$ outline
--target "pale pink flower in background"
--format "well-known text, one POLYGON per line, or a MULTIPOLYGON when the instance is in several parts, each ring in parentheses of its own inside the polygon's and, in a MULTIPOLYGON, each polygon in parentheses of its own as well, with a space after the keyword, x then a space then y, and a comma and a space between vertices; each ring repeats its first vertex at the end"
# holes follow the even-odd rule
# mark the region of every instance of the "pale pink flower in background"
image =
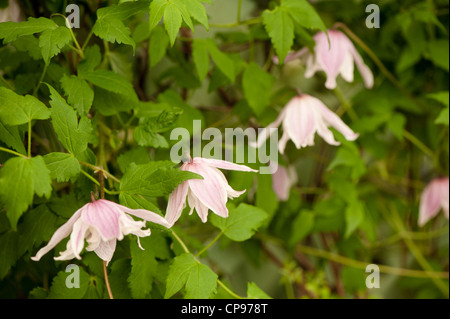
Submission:
POLYGON ((146 237, 150 235, 150 229, 141 229, 146 226, 144 221, 135 221, 128 213, 144 220, 159 224, 167 227, 169 226, 165 219, 157 214, 148 210, 140 209, 134 210, 110 201, 102 199, 98 200, 94 200, 85 205, 74 213, 72 217, 56 231, 46 246, 40 249, 36 255, 30 259, 37 261, 57 245, 62 240, 70 234, 70 238, 67 244, 67 250, 61 253, 55 260, 69 260, 74 258, 81 259, 80 254, 84 246, 85 238, 88 244, 87 251, 94 251, 103 261, 110 262, 116 247, 116 241, 123 239, 125 235, 132 234, 137 236, 139 245, 139 237, 146 237))
POLYGON ((447 177, 433 179, 427 186, 426 186, 421 195, 420 202, 418 223, 421 227, 425 225, 428 221, 436 216, 438 212, 442 209, 447 219, 449 218, 449 178, 447 177))
POLYGON ((291 187, 298 181, 296 172, 294 167, 290 166, 287 168, 283 166, 279 165, 276 171, 272 175, 272 185, 273 189, 277 196, 280 201, 286 201, 289 199, 290 191, 291 187))
POLYGON ((204 224, 207 220, 208 210, 224 218, 228 217, 228 210, 226 206, 228 198, 232 199, 245 193, 245 191, 235 191, 229 184, 223 173, 219 169, 233 170, 237 171, 254 172, 258 172, 244 165, 235 164, 227 161, 196 157, 182 164, 181 170, 193 172, 203 177, 203 179, 191 179, 183 182, 170 194, 165 218, 170 225, 173 225, 180 217, 183 210, 186 206, 186 196, 191 209, 189 214, 193 214, 194 208, 204 224))
MULTIPOLYGON (((315 43, 314 54, 311 53, 308 48, 304 48, 298 52, 288 55, 284 62, 288 62, 298 58, 305 60, 306 66, 305 77, 310 78, 318 71, 324 71, 327 78, 325 85, 327 89, 334 89, 336 86, 336 79, 339 74, 348 82, 353 82, 354 78, 354 65, 355 63, 362 77, 367 88, 372 88, 374 83, 374 78, 372 72, 364 62, 362 58, 349 38, 345 34, 340 31, 334 30, 328 30, 328 35, 324 32, 317 33, 314 37, 315 43)), ((274 63, 278 63, 277 58, 274 63)))
POLYGON ((333 134, 328 127, 333 127, 338 131, 343 134, 346 140, 353 141, 357 139, 359 135, 351 130, 335 113, 330 110, 318 99, 306 94, 300 94, 290 100, 281 112, 276 120, 270 124, 259 134, 257 143, 251 143, 255 147, 260 147, 268 137, 268 129, 277 127, 283 124, 283 134, 279 142, 279 150, 283 155, 287 142, 291 139, 298 149, 308 146, 314 145, 315 132, 324 139, 328 144, 335 145, 341 145, 334 138, 333 134))
POLYGON ((20 7, 20 6, 17 0, 10 0, 9 2, 9 6, 5 8, 0 10, 0 23, 2 22, 6 22, 10 21, 14 22, 18 22, 22 21, 22 13, 20 7))

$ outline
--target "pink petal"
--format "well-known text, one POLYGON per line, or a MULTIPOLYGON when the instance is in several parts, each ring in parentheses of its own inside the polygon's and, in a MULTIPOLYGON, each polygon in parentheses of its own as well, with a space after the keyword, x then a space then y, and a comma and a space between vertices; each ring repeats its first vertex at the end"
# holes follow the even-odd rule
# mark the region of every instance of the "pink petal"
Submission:
POLYGON ((201 180, 195 179, 188 180, 190 189, 197 199, 203 204, 219 216, 228 216, 228 210, 226 206, 227 196, 226 185, 217 173, 207 165, 201 165, 194 163, 189 165, 188 170, 200 175, 205 179, 201 180))
POLYGON ((59 242, 70 234, 72 230, 74 224, 79 218, 83 209, 87 206, 85 205, 73 214, 72 217, 55 232, 46 246, 40 249, 34 257, 30 258, 35 261, 39 261, 43 256, 56 246, 59 242))
POLYGON ((240 196, 246 192, 246 190, 241 191, 237 191, 232 188, 228 183, 227 179, 226 178, 222 172, 216 168, 212 168, 220 177, 225 185, 226 185, 226 189, 228 198, 232 199, 240 196))
POLYGON ((166 211, 165 219, 171 227, 180 217, 183 210, 186 206, 186 198, 188 191, 188 182, 186 181, 177 186, 177 188, 169 195, 168 205, 166 211))
POLYGON ((349 50, 352 55, 356 65, 364 81, 366 88, 372 88, 374 84, 374 78, 373 74, 370 69, 364 62, 362 58, 352 43, 349 49, 349 50))
POLYGON ((287 169, 283 166, 278 166, 278 167, 277 171, 273 174, 272 175, 272 183, 273 189, 275 192, 277 196, 280 201, 284 201, 288 200, 291 186, 290 180, 287 169))
POLYGON ((251 141, 250 146, 257 148, 261 147, 265 141, 269 138, 272 132, 271 128, 275 128, 279 127, 285 118, 287 108, 285 107, 280 113, 275 121, 271 123, 260 132, 259 132, 257 141, 256 143, 252 142, 251 141))
POLYGON ((359 135, 351 130, 335 113, 330 110, 319 100, 315 98, 311 97, 313 103, 318 111, 320 112, 325 123, 326 124, 333 127, 338 131, 343 134, 346 140, 353 141, 357 139, 359 135))
POLYGON ((298 148, 304 147, 312 144, 316 128, 316 119, 314 107, 310 102, 310 100, 307 95, 301 95, 293 98, 287 105, 286 117, 283 123, 283 129, 288 132, 289 136, 297 147, 298 148))
POLYGON ((84 222, 85 223, 94 227, 99 231, 101 235, 103 240, 106 241, 114 238, 116 239, 121 236, 120 229, 119 220, 120 212, 117 208, 113 202, 101 199, 94 202, 86 205, 86 209, 82 213, 81 217, 84 222))
POLYGON ((346 82, 353 82, 354 78, 354 60, 352 54, 348 53, 347 53, 342 64, 339 72, 346 82))
POLYGON ((435 179, 427 185, 427 186, 423 191, 421 195, 419 211, 419 218, 418 223, 420 227, 424 226, 427 222, 429 220, 436 216, 440 209, 441 208, 442 196, 441 186, 438 180, 435 179))
POLYGON ((71 247, 73 253, 77 259, 81 259, 80 254, 84 246, 84 242, 86 233, 90 225, 86 225, 81 218, 74 223, 73 228, 70 239, 71 247))
POLYGON ((280 140, 279 141, 279 150, 281 154, 284 154, 284 151, 286 147, 286 145, 290 138, 288 132, 286 131, 284 131, 282 136, 280 140))
POLYGON ((126 213, 130 214, 147 221, 162 225, 162 226, 169 227, 170 225, 165 218, 151 211, 143 209, 131 209, 125 206, 115 203, 111 202, 116 208, 117 211, 126 213))
POLYGON ((259 171, 250 168, 250 167, 243 165, 235 164, 231 162, 220 160, 197 157, 193 159, 193 163, 199 164, 203 164, 222 169, 239 171, 252 172, 257 172, 259 171))
POLYGON ((112 239, 108 241, 101 241, 100 244, 97 249, 93 250, 98 256, 101 259, 107 262, 107 266, 108 264, 112 258, 116 248, 116 239, 112 239))
POLYGON ((334 30, 329 30, 328 35, 324 32, 320 32, 314 36, 316 42, 315 46, 315 50, 317 62, 321 65, 327 76, 327 80, 325 86, 329 89, 334 89, 336 86, 336 79, 341 69, 341 67, 344 62, 346 54, 348 49, 345 35, 342 34, 342 32, 334 30), (328 36, 330 41, 328 43, 328 36))

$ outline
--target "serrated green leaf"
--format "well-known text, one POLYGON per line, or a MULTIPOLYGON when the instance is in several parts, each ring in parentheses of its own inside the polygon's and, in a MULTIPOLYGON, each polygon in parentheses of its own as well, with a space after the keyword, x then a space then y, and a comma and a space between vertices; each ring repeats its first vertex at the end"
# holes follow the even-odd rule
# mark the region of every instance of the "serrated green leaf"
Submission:
POLYGON ((185 299, 205 299, 210 298, 216 289, 218 276, 207 266, 197 262, 192 254, 183 254, 175 258, 173 263, 170 267, 167 282, 166 292, 164 298, 168 299, 184 287, 186 290, 185 299))
POLYGON ((4 165, 0 173, 0 201, 6 209, 8 218, 14 231, 17 227, 17 222, 21 216, 28 208, 32 204, 34 195, 49 197, 51 196, 52 188, 51 184, 50 173, 46 166, 42 157, 38 156, 33 158, 27 158, 17 157, 9 159, 4 165))
POLYGON ((17 126, 5 126, 0 120, 0 141, 22 154, 26 156, 26 150, 24 146, 23 141, 20 135, 19 130, 17 126))
POLYGON ((169 36, 171 46, 173 46, 175 42, 177 36, 182 24, 182 15, 178 7, 173 4, 168 2, 164 10, 164 22, 165 28, 169 36))
POLYGON ((66 182, 70 180, 74 180, 80 172, 80 165, 77 159, 71 154, 54 152, 44 156, 44 160, 48 169, 50 170, 50 175, 52 179, 56 179, 58 183, 59 182, 66 182))
POLYGON ((192 46, 192 55, 193 61, 195 65, 197 73, 201 82, 205 79, 209 71, 210 66, 210 62, 208 46, 208 42, 204 39, 194 39, 192 46))
POLYGON ((0 24, 0 39, 4 39, 4 43, 8 43, 15 40, 19 37, 33 34, 42 32, 46 30, 54 29, 59 28, 57 24, 51 20, 43 17, 37 18, 30 17, 27 21, 19 22, 5 22, 0 24))
POLYGON ((146 164, 150 162, 150 157, 149 153, 147 149, 142 147, 136 147, 118 156, 117 160, 117 164, 118 164, 121 171, 125 172, 128 167, 133 163, 137 165, 142 164, 146 164))
POLYGON ((143 237, 139 239, 144 250, 141 250, 135 241, 130 243, 131 265, 131 270, 128 281, 132 296, 136 299, 143 299, 151 292, 154 278, 156 274, 158 264, 152 251, 150 237, 143 237))
POLYGON ((131 1, 122 3, 118 5, 112 5, 107 7, 101 8, 97 10, 97 17, 100 19, 115 19, 124 20, 129 18, 132 16, 141 12, 148 12, 148 10, 150 5, 150 1, 144 1, 131 1))
POLYGON ((76 268, 71 270, 65 271, 60 271, 57 276, 53 278, 51 287, 50 288, 49 299, 79 299, 83 298, 88 290, 90 282, 90 277, 88 273, 79 266, 75 265, 76 268), (79 287, 75 287, 69 288, 66 282, 72 283, 76 280, 79 280, 79 287), (79 275, 78 279, 75 279, 75 271, 77 271, 79 275))
POLYGON ((13 126, 25 124, 33 120, 44 120, 49 118, 50 112, 48 108, 40 101, 36 98, 30 95, 22 96, 9 89, 4 87, 0 87, 0 99, 2 102, 0 105, 0 120, 5 125, 13 126))
POLYGON ((153 67, 163 58, 169 45, 170 41, 167 34, 162 27, 158 26, 153 29, 153 30, 150 36, 149 48, 150 66, 153 67))
POLYGON ((211 38, 207 40, 207 47, 212 59, 217 66, 224 75, 226 75, 229 80, 234 83, 236 75, 235 64, 233 60, 226 54, 219 50, 216 43, 211 38))
POLYGON ((76 113, 66 102, 54 88, 48 85, 50 92, 51 117, 53 126, 60 142, 69 152, 77 156, 83 153, 87 148, 90 136, 91 129, 91 124, 87 117, 82 117, 79 123, 76 113))
POLYGON ((273 76, 266 72, 262 69, 256 63, 252 62, 248 66, 244 72, 242 82, 245 98, 247 99, 248 103, 255 113, 257 115, 259 115, 269 106, 272 87, 275 80, 273 76))
POLYGON ((263 22, 271 40, 279 59, 280 63, 285 60, 286 57, 293 44, 294 36, 294 24, 292 20, 291 16, 287 10, 283 10, 279 7, 278 7, 271 11, 265 10, 262 16, 263 22))
POLYGON ((249 282, 247 286, 247 298, 250 299, 273 299, 268 295, 262 290, 253 282, 249 282))
POLYGON ((84 73, 92 71, 101 63, 102 56, 101 55, 100 49, 98 45, 94 45, 85 49, 85 57, 78 65, 78 69, 77 69, 79 78, 82 78, 84 73))
POLYGON ((167 4, 166 0, 153 0, 151 3, 150 7, 149 26, 150 31, 152 31, 159 23, 163 17, 167 4))
POLYGON ((94 34, 100 38, 112 43, 126 44, 132 46, 135 52, 136 45, 135 41, 131 37, 131 32, 129 28, 125 26, 121 20, 117 19, 108 18, 106 19, 98 19, 95 24, 92 30, 94 34))
POLYGON ((51 58, 60 53, 63 47, 73 40, 70 32, 68 28, 64 26, 62 26, 54 29, 50 29, 43 32, 42 33, 39 38, 39 46, 41 49, 41 53, 44 60, 47 65, 50 63, 51 58))
POLYGON ((138 99, 133 87, 131 83, 121 76, 111 71, 107 70, 97 70, 95 71, 90 71, 83 73, 82 77, 90 82, 95 85, 105 90, 115 93, 123 95, 130 99, 134 100, 138 99))
POLYGON ((287 11, 295 22, 296 23, 301 26, 310 29, 318 29, 326 32, 326 27, 322 20, 314 8, 308 1, 304 0, 282 0, 281 4, 281 8, 287 11))
POLYGON ((210 218, 213 225, 221 229, 225 236, 235 241, 244 241, 252 237, 255 232, 263 223, 268 216, 266 212, 260 208, 243 203, 241 203, 238 207, 229 209, 229 217, 225 219, 214 214, 210 218))
POLYGON ((74 107, 77 111, 78 115, 83 116, 87 115, 92 105, 94 98, 94 92, 87 82, 77 76, 72 75, 70 76, 64 75, 60 81, 63 89, 68 98, 68 103, 74 107))
POLYGON ((208 32, 209 30, 209 26, 207 13, 205 8, 202 3, 198 0, 184 0, 184 1, 189 12, 191 16, 192 17, 205 27, 208 32))

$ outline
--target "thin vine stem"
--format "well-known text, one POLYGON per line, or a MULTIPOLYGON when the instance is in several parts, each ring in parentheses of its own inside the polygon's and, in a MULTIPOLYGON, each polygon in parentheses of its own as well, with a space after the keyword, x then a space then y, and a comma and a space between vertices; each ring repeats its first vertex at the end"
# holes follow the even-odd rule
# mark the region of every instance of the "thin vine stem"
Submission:
POLYGON ((106 261, 103 260, 102 262, 103 266, 103 270, 106 286, 108 293, 110 299, 114 299, 111 289, 109 281, 109 277, 108 277, 106 261))
POLYGON ((196 257, 199 257, 200 256, 212 246, 223 234, 223 231, 221 231, 211 242, 196 254, 196 257))
POLYGON ((16 156, 24 158, 28 158, 28 156, 21 154, 17 152, 0 146, 0 151, 1 151, 12 154, 16 156))

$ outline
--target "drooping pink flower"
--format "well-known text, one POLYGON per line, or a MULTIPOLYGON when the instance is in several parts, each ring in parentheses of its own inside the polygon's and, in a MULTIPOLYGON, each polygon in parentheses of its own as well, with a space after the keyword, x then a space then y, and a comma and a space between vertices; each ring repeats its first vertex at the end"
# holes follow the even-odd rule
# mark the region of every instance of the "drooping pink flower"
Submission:
POLYGON ((87 251, 94 251, 103 261, 110 262, 116 247, 116 241, 123 239, 125 235, 132 234, 137 236, 139 245, 139 237, 146 237, 150 235, 150 229, 141 229, 146 226, 144 221, 135 221, 128 213, 144 220, 159 224, 168 227, 167 221, 161 216, 153 212, 142 209, 131 209, 113 202, 102 199, 95 201, 93 198, 93 202, 87 204, 74 213, 72 217, 56 231, 46 246, 40 249, 35 256, 30 259, 35 261, 39 260, 62 240, 70 234, 70 238, 67 244, 67 249, 54 259, 57 260, 69 260, 74 258, 81 259, 80 254, 84 246, 85 239, 88 244, 87 251))
POLYGON ((219 169, 233 170, 237 171, 254 172, 258 172, 244 165, 239 165, 226 161, 196 157, 182 164, 180 169, 198 174, 204 179, 191 179, 182 183, 170 194, 167 208, 165 218, 171 226, 179 219, 183 210, 186 206, 186 196, 190 209, 190 214, 193 214, 194 208, 204 224, 207 220, 208 210, 224 218, 228 217, 228 210, 226 206, 228 198, 232 199, 241 196, 246 191, 236 191, 229 185, 224 175, 219 169))
POLYGON ((9 6, 5 8, 0 10, 0 23, 2 22, 6 22, 10 21, 14 22, 18 22, 22 21, 22 14, 20 6, 17 0, 9 0, 9 6))
POLYGON ((419 216, 418 223, 421 227, 425 225, 430 219, 434 218, 441 209, 443 210, 446 217, 449 218, 449 178, 447 177, 433 179, 423 191, 421 195, 419 211, 419 216))
POLYGON ((348 82, 353 82, 354 78, 354 65, 355 63, 362 77, 367 88, 372 88, 374 83, 374 78, 372 72, 364 62, 362 58, 349 38, 343 32, 336 30, 328 30, 328 35, 324 32, 317 33, 314 37, 315 43, 314 54, 311 53, 308 48, 304 48, 297 52, 287 56, 285 62, 291 61, 297 58, 305 59, 306 65, 305 77, 310 78, 318 71, 324 71, 327 78, 325 85, 327 89, 334 89, 336 86, 336 79, 339 74, 348 82))
POLYGON ((270 124, 259 134, 257 143, 251 145, 260 147, 268 137, 268 129, 277 127, 283 124, 283 134, 279 142, 279 150, 283 155, 287 142, 291 139, 298 149, 308 146, 314 145, 314 139, 316 131, 328 144, 335 145, 341 144, 334 139, 333 133, 327 127, 333 127, 338 131, 343 134, 346 139, 350 141, 356 140, 359 135, 351 130, 335 113, 330 110, 318 99, 306 94, 300 94, 290 100, 281 112, 276 120, 270 124))
POLYGON ((273 189, 277 196, 280 201, 288 201, 291 187, 297 182, 297 175, 294 168, 291 166, 287 168, 284 166, 278 165, 277 169, 272 175, 272 185, 273 189))

